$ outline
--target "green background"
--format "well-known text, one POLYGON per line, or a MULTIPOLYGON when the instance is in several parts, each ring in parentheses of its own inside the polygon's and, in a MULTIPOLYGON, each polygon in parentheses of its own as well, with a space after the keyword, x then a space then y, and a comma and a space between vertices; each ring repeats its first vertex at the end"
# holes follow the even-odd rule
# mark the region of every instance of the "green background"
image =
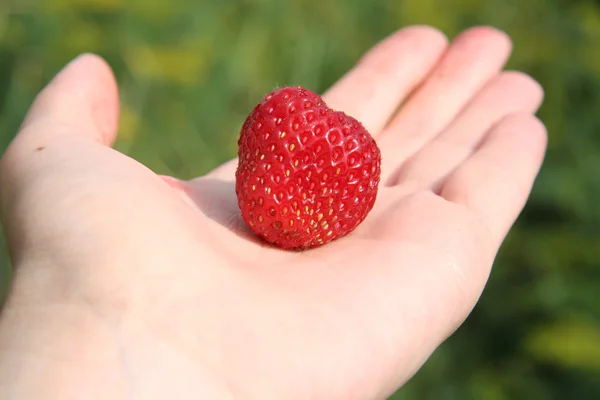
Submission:
MULTIPOLYGON (((541 81, 548 94, 540 115, 550 131, 548 156, 528 205, 501 251, 487 289, 470 318, 435 354, 411 382, 398 392, 394 399, 600 399, 600 187, 600 2, 589 0, 346 0, 258 1, 160 0, 1 0, 0 5, 0 150, 9 143, 34 95, 65 63, 81 52, 98 52, 111 63, 119 80, 122 99, 121 129, 117 148, 159 172, 185 178, 200 175, 235 155, 238 131, 252 104, 274 87, 298 83, 321 93, 352 65, 362 53, 378 41, 400 27, 416 23, 436 26, 452 38, 464 28, 477 24, 491 24, 507 31, 515 40, 515 53, 508 67, 522 69, 541 81)), ((5 292, 10 273, 5 247, 0 254, 0 293, 5 292)))

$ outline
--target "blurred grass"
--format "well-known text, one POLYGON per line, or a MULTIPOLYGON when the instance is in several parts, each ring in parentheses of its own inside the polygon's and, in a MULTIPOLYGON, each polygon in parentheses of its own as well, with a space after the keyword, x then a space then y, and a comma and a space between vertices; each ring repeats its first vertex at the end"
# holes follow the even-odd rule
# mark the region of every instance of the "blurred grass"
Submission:
MULTIPOLYGON (((238 130, 253 103, 275 86, 297 84, 322 92, 340 76, 373 44, 404 25, 433 24, 451 37, 472 24, 491 24, 507 31, 515 40, 515 52, 509 66, 533 74, 546 88, 547 98, 540 115, 549 128, 550 140, 547 159, 528 206, 501 251, 491 279, 479 305, 463 327, 439 349, 419 374, 395 396, 399 399, 600 399, 600 314, 598 285, 600 278, 600 120, 598 109, 600 93, 600 2, 589 0, 400 0, 346 1, 330 0, 286 2, 274 0, 239 1, 79 0, 27 0, 0 3, 0 150, 10 142, 35 94, 64 64, 81 52, 96 52, 109 60, 120 83, 122 110, 118 148, 160 173, 186 178, 200 175, 235 155, 238 130)), ((0 281, 6 289, 10 272, 5 247, 0 248, 0 281)))

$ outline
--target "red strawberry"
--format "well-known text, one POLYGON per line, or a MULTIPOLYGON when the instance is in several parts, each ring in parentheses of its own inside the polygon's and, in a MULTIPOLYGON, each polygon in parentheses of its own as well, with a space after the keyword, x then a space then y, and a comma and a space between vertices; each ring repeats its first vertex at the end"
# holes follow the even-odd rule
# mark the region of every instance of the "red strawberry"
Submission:
POLYGON ((359 122, 343 113, 330 109, 317 94, 300 87, 286 87, 274 91, 263 98, 248 117, 243 125, 238 143, 239 149, 239 162, 236 174, 236 193, 243 218, 255 233, 270 243, 285 249, 306 249, 324 244, 351 232, 363 221, 374 205, 380 179, 381 153, 372 137, 359 122))

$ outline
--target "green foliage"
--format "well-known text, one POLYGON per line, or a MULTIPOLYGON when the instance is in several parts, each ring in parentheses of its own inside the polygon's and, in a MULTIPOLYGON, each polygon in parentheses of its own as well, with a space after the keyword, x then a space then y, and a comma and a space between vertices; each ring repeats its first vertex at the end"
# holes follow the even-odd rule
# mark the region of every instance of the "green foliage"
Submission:
MULTIPOLYGON (((195 0, 30 0, 0 4, 0 149, 4 149, 14 134, 35 94, 66 62, 81 52, 95 52, 105 57, 113 67, 121 87, 122 113, 117 148, 147 165, 156 172, 185 178, 200 175, 235 155, 237 135, 243 119, 255 101, 275 86, 301 84, 321 93, 340 76, 374 43, 404 25, 432 24, 451 36, 474 24, 491 24, 507 31, 515 40, 515 53, 509 67, 525 70, 541 81, 548 95, 540 115, 549 128, 550 140, 547 159, 528 206, 501 251, 486 291, 468 321, 438 350, 419 373, 393 398, 402 399, 600 399, 600 315, 598 283, 600 276, 600 173, 600 117, 596 110, 600 97, 600 5, 592 0, 371 0, 311 0, 288 2, 273 0, 195 0)), ((9 268, 5 248, 0 249, 0 281, 8 283, 9 268)))

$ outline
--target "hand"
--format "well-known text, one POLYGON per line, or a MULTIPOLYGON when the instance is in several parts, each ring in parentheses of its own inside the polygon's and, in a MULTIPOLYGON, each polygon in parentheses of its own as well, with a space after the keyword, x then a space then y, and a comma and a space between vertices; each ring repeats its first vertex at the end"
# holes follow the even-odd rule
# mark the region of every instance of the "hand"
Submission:
POLYGON ((499 246, 524 205, 543 158, 546 140, 545 127, 533 116, 543 98, 539 84, 520 72, 501 72, 510 51, 510 40, 492 28, 473 28, 463 33, 449 46, 441 33, 429 27, 409 27, 382 41, 323 96, 328 104, 359 119, 376 138, 383 154, 382 182, 377 203, 365 222, 351 235, 309 252, 278 251, 256 240, 241 220, 234 192, 235 159, 203 177, 188 182, 157 175, 134 160, 109 148, 116 136, 118 100, 115 82, 107 66, 97 56, 85 55, 72 62, 41 92, 0 165, 1 211, 16 277, 0 323, 0 397, 14 399, 345 399, 385 398, 412 376, 440 343, 463 322, 483 290, 499 246))

